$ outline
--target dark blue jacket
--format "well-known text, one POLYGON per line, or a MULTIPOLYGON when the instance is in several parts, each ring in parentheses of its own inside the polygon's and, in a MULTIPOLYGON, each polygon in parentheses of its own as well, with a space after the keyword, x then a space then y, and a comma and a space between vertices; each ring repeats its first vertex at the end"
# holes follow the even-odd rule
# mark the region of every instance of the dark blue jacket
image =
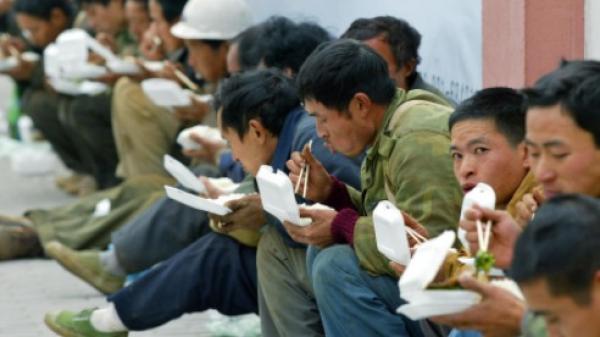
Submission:
MULTIPOLYGON (((271 164, 274 169, 289 173, 286 163, 291 157, 292 152, 302 151, 305 145, 312 139, 312 152, 315 158, 320 161, 328 172, 343 182, 360 190, 360 168, 364 155, 354 158, 350 158, 337 153, 335 154, 325 147, 323 140, 317 135, 315 118, 308 115, 300 106, 289 113, 285 120, 284 125, 278 137, 278 143, 271 164)), ((282 224, 274 217, 267 214, 268 223, 274 225, 282 236, 287 244, 293 247, 303 247, 304 245, 297 243, 290 238, 282 224)))

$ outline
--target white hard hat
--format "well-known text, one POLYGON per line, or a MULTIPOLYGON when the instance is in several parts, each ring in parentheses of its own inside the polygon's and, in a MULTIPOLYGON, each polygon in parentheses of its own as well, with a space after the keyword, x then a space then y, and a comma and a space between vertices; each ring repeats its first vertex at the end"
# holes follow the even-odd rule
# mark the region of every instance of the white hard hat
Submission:
POLYGON ((245 0, 189 0, 185 7, 180 21, 172 27, 171 33, 178 38, 189 40, 230 40, 252 24, 250 9, 245 0))

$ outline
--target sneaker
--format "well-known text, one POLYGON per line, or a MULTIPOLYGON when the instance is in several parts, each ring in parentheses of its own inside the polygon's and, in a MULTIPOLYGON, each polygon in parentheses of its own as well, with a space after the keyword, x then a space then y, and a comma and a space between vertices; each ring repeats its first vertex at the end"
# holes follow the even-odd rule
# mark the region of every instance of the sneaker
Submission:
POLYGON ((100 255, 98 251, 75 251, 58 242, 54 241, 49 243, 44 247, 47 255, 55 260, 67 270, 107 296, 108 295, 116 292, 122 288, 125 280, 125 277, 117 276, 105 270, 102 265, 100 259, 100 255))
POLYGON ((94 309, 87 309, 77 313, 66 311, 64 311, 57 313, 47 313, 44 320, 45 324, 54 332, 59 335, 65 337, 128 337, 128 332, 105 333, 97 331, 91 324, 90 319, 94 309))
POLYGON ((22 223, 8 221, 5 216, 0 222, 0 261, 10 260, 20 258, 24 258, 39 257, 43 256, 43 251, 37 234, 34 229, 22 223))

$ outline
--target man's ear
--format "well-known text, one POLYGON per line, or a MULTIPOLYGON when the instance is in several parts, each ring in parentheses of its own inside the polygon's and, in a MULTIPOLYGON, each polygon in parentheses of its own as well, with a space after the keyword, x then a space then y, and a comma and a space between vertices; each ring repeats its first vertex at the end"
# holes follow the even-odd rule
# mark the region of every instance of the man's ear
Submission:
POLYGON ((595 274, 592 282, 591 293, 592 301, 598 303, 600 306, 600 270, 597 270, 595 274))
POLYGON ((528 149, 524 142, 521 142, 517 147, 517 152, 519 157, 522 161, 524 169, 525 168, 530 169, 529 156, 528 149))
POLYGON ((417 62, 414 58, 404 63, 404 65, 398 68, 398 72, 400 72, 403 77, 406 78, 410 77, 416 70, 417 62))
POLYGON ((373 105, 373 103, 369 96, 364 93, 360 92, 355 94, 350 103, 349 108, 351 116, 358 118, 361 120, 367 119, 371 119, 370 113, 373 105))
POLYGON ((268 133, 266 129, 261 122, 255 119, 251 119, 249 122, 248 135, 252 138, 256 140, 261 145, 266 143, 268 135, 268 133))

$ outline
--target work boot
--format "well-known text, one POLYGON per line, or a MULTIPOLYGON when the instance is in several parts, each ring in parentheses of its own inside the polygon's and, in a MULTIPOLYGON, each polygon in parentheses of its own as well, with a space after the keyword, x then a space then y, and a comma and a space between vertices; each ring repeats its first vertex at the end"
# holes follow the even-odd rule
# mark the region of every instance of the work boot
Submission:
POLYGON ((43 251, 36 231, 31 227, 18 223, 8 222, 5 216, 0 222, 0 261, 9 260, 20 258, 26 258, 39 257, 43 256, 43 251))
POLYGON ((68 271, 81 279, 99 291, 106 295, 114 293, 122 288, 126 278, 115 275, 107 271, 102 265, 100 258, 100 253, 97 251, 75 251, 64 245, 58 242, 54 241, 49 243, 45 246, 46 255, 54 259, 68 271))
POLYGON ((77 313, 66 311, 64 311, 57 313, 47 313, 44 320, 45 324, 53 331, 59 335, 65 337, 127 337, 129 332, 124 332, 106 333, 97 331, 92 325, 90 319, 94 309, 87 309, 77 313))

